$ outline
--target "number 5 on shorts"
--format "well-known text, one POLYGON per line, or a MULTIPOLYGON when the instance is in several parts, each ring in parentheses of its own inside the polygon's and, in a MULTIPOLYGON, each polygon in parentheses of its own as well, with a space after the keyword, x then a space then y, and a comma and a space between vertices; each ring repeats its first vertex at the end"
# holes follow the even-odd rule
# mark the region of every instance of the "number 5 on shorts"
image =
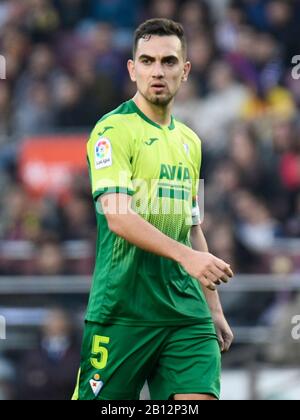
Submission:
POLYGON ((107 344, 110 342, 110 338, 106 337, 100 336, 95 335, 93 338, 92 351, 92 355, 95 356, 90 358, 90 361, 93 367, 98 370, 104 369, 106 367, 108 360, 108 349, 101 345, 103 344, 107 344))

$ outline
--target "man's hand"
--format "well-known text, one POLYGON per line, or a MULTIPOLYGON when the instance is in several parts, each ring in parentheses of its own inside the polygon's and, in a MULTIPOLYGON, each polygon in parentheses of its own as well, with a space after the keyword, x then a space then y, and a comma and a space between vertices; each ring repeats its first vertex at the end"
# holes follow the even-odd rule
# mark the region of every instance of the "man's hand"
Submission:
POLYGON ((215 315, 213 313, 213 320, 215 325, 219 343, 222 352, 228 352, 234 339, 234 336, 231 329, 228 324, 222 312, 221 314, 215 315))
POLYGON ((190 249, 190 251, 184 256, 180 262, 183 267, 191 276, 195 278, 205 287, 212 291, 216 291, 216 286, 221 284, 223 282, 228 283, 229 279, 233 277, 233 273, 231 269, 229 264, 207 252, 200 252, 190 249))

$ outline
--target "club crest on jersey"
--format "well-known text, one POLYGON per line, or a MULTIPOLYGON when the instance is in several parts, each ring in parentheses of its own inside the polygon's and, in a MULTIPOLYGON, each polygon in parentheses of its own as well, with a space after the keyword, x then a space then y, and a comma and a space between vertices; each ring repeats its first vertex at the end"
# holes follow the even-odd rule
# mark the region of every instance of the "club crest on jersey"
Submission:
POLYGON ((98 375, 93 376, 95 377, 89 381, 91 388, 93 392, 96 397, 98 396, 104 384, 101 380, 100 382, 100 375, 96 374, 98 375))
POLYGON ((109 139, 104 137, 100 137, 96 143, 95 148, 95 165, 96 169, 100 169, 108 167, 112 165, 112 148, 111 143, 109 139))

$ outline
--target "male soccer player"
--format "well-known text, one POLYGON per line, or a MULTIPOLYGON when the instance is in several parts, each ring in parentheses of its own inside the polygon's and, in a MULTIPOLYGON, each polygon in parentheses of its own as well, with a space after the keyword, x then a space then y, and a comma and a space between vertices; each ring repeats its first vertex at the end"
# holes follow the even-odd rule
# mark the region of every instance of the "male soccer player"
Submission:
POLYGON ((216 287, 233 276, 230 265, 210 254, 201 229, 197 196, 199 173, 201 162, 201 143, 194 132, 172 117, 171 112, 175 96, 182 82, 187 81, 191 66, 187 59, 186 39, 181 25, 166 19, 153 19, 142 24, 135 33, 133 60, 127 61, 131 80, 137 84, 137 95, 100 120, 93 131, 87 145, 90 174, 98 221, 98 240, 95 270, 86 318, 81 365, 74 399, 87 400, 95 399, 108 400, 138 399, 142 387, 147 379, 152 400, 199 400, 220 399, 220 368, 221 352, 229 349, 233 336, 223 314, 216 287))

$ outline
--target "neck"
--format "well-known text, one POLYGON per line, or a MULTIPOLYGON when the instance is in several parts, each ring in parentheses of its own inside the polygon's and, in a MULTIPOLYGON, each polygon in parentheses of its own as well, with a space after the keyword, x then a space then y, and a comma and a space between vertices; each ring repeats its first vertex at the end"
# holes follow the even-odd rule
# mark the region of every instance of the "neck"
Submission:
POLYGON ((153 104, 145 99, 138 91, 133 100, 141 111, 151 120, 159 125, 164 126, 170 126, 172 119, 171 113, 172 107, 174 101, 173 100, 167 105, 157 105, 153 104))

